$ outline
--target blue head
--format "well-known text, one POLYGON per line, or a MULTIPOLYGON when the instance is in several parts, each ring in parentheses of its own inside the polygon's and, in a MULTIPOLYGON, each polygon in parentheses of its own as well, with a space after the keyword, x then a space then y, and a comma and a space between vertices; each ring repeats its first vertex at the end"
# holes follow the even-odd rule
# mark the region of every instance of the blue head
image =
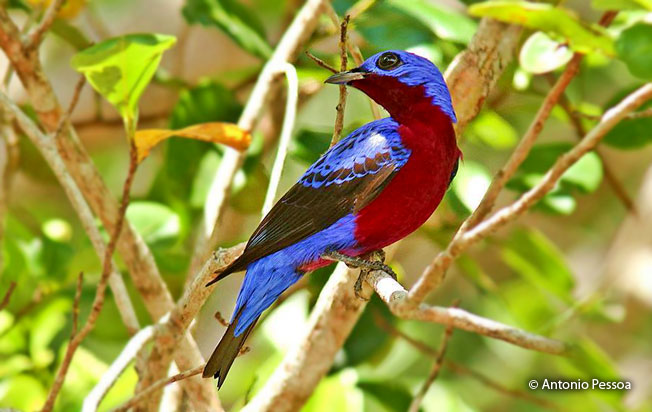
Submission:
POLYGON ((452 122, 456 122, 456 117, 452 105, 450 94, 442 75, 438 68, 430 61, 415 54, 400 50, 388 50, 371 56, 357 68, 331 76, 326 82, 337 84, 346 84, 360 89, 388 110, 392 116, 399 115, 425 99, 432 105, 437 107, 450 118, 452 122))

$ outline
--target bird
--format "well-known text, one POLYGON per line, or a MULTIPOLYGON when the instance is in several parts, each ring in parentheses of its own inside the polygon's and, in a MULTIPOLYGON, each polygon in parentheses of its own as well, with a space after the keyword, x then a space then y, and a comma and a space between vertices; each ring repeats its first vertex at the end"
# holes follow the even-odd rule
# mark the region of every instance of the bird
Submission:
MULTIPOLYGON (((420 227, 437 208, 456 173, 461 155, 454 128, 456 117, 449 90, 439 69, 428 59, 403 50, 387 50, 373 55, 356 68, 333 74, 325 83, 349 86, 360 90, 384 108, 390 116, 363 125, 339 141, 323 154, 278 201, 263 219, 248 241, 242 254, 209 282, 208 286, 235 272, 246 271, 229 325, 203 370, 203 378, 214 377, 220 389, 234 361, 262 313, 289 287, 307 273, 330 264, 335 260, 352 260, 364 267, 367 261, 363 257, 405 237, 420 227)), ((377 268, 378 262, 370 262, 368 267, 377 268)))

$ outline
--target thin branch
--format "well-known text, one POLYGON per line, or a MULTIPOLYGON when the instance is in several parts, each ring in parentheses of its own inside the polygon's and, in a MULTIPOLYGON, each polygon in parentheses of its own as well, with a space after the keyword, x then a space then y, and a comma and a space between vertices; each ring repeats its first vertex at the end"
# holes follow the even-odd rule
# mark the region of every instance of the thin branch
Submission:
MULTIPOLYGON (((330 145, 331 147, 340 140, 342 129, 343 129, 344 115, 346 105, 346 101, 348 93, 346 85, 339 85, 339 100, 336 109, 336 116, 333 134, 330 145)), ((347 30, 350 17, 346 15, 339 25, 340 29, 339 33, 340 63, 340 72, 346 71, 348 63, 347 48, 347 30)))
POLYGON ((102 400, 124 371, 144 346, 153 339, 155 328, 151 325, 142 329, 131 338, 120 354, 110 366, 108 370, 103 374, 100 380, 86 397, 83 404, 82 412, 96 412, 102 400))
MULTIPOLYGON (((65 125, 69 122, 72 114, 79 100, 80 95, 83 88, 86 82, 86 77, 81 74, 75 86, 71 100, 68 107, 66 111, 60 118, 59 123, 53 135, 55 140, 56 140, 60 137, 65 125)), ((69 123, 67 127, 70 127, 69 123)))
POLYGON ((581 60, 583 55, 576 53, 566 67, 564 71, 550 91, 546 96, 534 118, 525 134, 506 163, 498 172, 495 176, 485 194, 481 202, 468 219, 467 219, 459 230, 458 234, 462 233, 478 224, 486 215, 492 211, 498 196, 508 181, 514 174, 530 152, 552 110, 557 103, 571 81, 578 72, 581 60))
MULTIPOLYGON (((619 181, 610 165, 608 163, 604 154, 599 149, 599 147, 596 147, 595 152, 599 157, 601 161, 605 179, 619 199, 623 204, 627 210, 635 215, 639 215, 634 202, 630 197, 620 181, 619 181)), ((576 133, 577 138, 581 140, 585 136, 586 131, 584 126, 576 111, 571 107, 569 99, 563 94, 560 99, 559 104, 566 113, 576 133)), ((629 118, 634 113, 632 113, 627 117, 629 118)), ((548 76, 546 77, 552 81, 552 79, 548 76)))
POLYGON ((386 304, 394 315, 402 319, 417 320, 442 324, 504 341, 523 348, 556 355, 562 355, 568 352, 569 348, 565 343, 528 332, 468 312, 462 309, 451 307, 428 306, 424 304, 416 305, 408 299, 408 292, 393 278, 382 270, 369 272, 365 280, 386 304))
MULTIPOLYGON (((348 45, 349 52, 350 52, 356 65, 359 66, 363 64, 364 60, 363 56, 358 46, 354 45, 349 42, 348 45)), ((381 112, 378 104, 371 99, 367 99, 369 103, 373 118, 377 120, 381 119, 381 112)))
MULTIPOLYGON (((544 399, 535 396, 527 392, 515 389, 508 388, 484 375, 451 360, 446 360, 443 365, 450 369, 457 374, 469 376, 477 380, 481 383, 497 391, 506 395, 522 399, 552 410, 561 410, 557 405, 544 399)), ((393 326, 377 313, 375 313, 375 323, 389 334, 403 340, 427 356, 437 359, 438 352, 422 341, 411 337, 393 326)))
POLYGON ((76 286, 73 306, 72 315, 72 327, 71 336, 75 336, 78 332, 79 316, 79 310, 80 304, 83 285, 83 272, 80 272, 78 276, 76 286))
POLYGON ((652 84, 646 84, 628 96, 604 114, 600 123, 593 128, 582 140, 568 152, 560 157, 537 185, 524 194, 514 203, 503 208, 467 232, 458 232, 445 251, 441 252, 427 268, 410 291, 409 296, 412 306, 422 301, 424 297, 440 283, 452 261, 471 246, 524 213, 535 203, 552 190, 565 171, 585 154, 593 149, 606 133, 633 111, 652 97, 652 84))
POLYGON ((296 70, 293 65, 289 63, 284 63, 284 69, 287 80, 288 89, 286 102, 286 106, 276 158, 273 165, 270 180, 261 213, 264 218, 273 206, 280 181, 291 138, 296 116, 298 100, 298 79, 296 70))
POLYGON ((177 374, 173 376, 159 380, 155 382, 142 391, 138 393, 128 401, 119 407, 113 410, 113 412, 123 412, 136 405, 147 397, 169 384, 179 381, 201 374, 205 366, 206 365, 201 365, 194 368, 177 374))
POLYGON ((137 153, 133 137, 135 126, 129 123, 126 125, 127 135, 130 145, 129 155, 130 161, 126 179, 123 185, 122 196, 118 213, 118 217, 106 248, 103 260, 102 272, 97 286, 96 293, 90 313, 82 329, 77 333, 75 332, 67 348, 61 365, 55 377, 55 379, 45 403, 42 409, 43 412, 47 412, 51 411, 63 384, 74 355, 77 349, 84 339, 93 329, 103 307, 105 299, 105 294, 108 284, 108 280, 111 273, 112 265, 112 257, 114 252, 124 223, 126 211, 129 201, 129 195, 136 171, 138 166, 137 153))
POLYGON ((12 281, 9 285, 8 289, 7 289, 1 302, 0 303, 0 311, 7 307, 10 301, 12 295, 17 285, 16 281, 12 281))
MULTIPOLYGON (((270 96, 275 90, 274 85, 279 75, 284 69, 283 63, 290 62, 297 56, 301 47, 313 32, 317 25, 319 17, 328 1, 324 0, 307 0, 283 35, 272 56, 262 70, 239 119, 238 125, 242 130, 252 131, 270 96)), ((208 258, 217 243, 218 225, 225 208, 234 177, 244 158, 243 154, 227 147, 211 184, 204 207, 203 225, 200 230, 195 243, 195 250, 191 259, 189 275, 194 276, 208 258)))
POLYGON ((314 61, 317 65, 330 71, 333 73, 337 73, 339 71, 321 59, 312 54, 311 52, 306 50, 305 53, 308 57, 314 61))
MULTIPOLYGON (((446 326, 446 328, 435 359, 435 362, 426 380, 411 402, 409 409, 409 412, 418 412, 421 404, 432 383, 435 381, 438 376, 442 366, 449 341, 452 335, 454 329, 452 325, 446 326)), ((453 304, 455 307, 457 304, 453 304)))
MULTIPOLYGON (((79 139, 75 129, 65 125, 63 137, 54 143, 54 139, 37 137, 41 131, 32 129, 35 144, 49 163, 78 213, 90 213, 89 205, 95 212, 110 233, 118 217, 118 205, 79 139)), ((43 128, 51 134, 56 131, 61 115, 61 108, 51 85, 44 73, 37 53, 27 53, 24 48, 19 31, 8 16, 6 9, 0 7, 0 44, 20 78, 43 128)), ((159 272, 150 249, 131 225, 127 224, 122 232, 117 248, 152 319, 158 320, 174 307, 174 300, 159 272)), ((183 386, 193 407, 199 411, 206 409, 219 409, 220 403, 210 382, 196 378, 184 381, 183 386)), ((175 360, 179 368, 183 370, 204 361, 199 350, 189 333, 181 340, 175 360)), ((137 323, 135 315, 128 321, 125 315, 133 314, 131 306, 123 283, 118 274, 109 278, 121 314, 130 333, 137 331, 132 325, 137 323)), ((82 222, 101 257, 105 245, 95 243, 92 233, 97 230, 91 217, 92 227, 88 226, 86 219, 82 218, 82 222)), ((23 118, 23 124, 34 124, 29 118, 23 118)), ((9 100, 1 99, 3 104, 13 104, 9 100)), ((20 109, 7 109, 13 112, 20 109)))
POLYGON ((41 21, 28 35, 28 41, 25 46, 26 51, 30 51, 35 50, 41 43, 44 35, 50 28, 64 4, 66 0, 52 0, 41 21))

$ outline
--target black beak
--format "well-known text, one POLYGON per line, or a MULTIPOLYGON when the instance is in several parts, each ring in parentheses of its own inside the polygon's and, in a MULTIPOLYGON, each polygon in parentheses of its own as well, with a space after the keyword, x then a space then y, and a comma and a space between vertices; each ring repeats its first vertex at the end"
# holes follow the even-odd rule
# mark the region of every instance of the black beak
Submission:
POLYGON ((325 80, 325 83, 344 85, 348 84, 352 81, 364 79, 366 77, 367 73, 363 71, 358 68, 348 71, 337 73, 331 76, 325 80))

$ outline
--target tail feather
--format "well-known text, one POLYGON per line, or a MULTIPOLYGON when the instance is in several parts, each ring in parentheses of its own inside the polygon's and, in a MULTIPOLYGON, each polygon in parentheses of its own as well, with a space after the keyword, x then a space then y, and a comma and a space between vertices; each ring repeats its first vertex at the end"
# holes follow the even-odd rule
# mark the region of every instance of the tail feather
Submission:
POLYGON ((203 378, 213 377, 218 380, 217 385, 220 389, 235 359, 238 355, 248 336, 253 329, 258 319, 257 317, 239 336, 235 336, 235 332, 236 326, 242 312, 242 310, 230 324, 221 340, 209 359, 203 371, 203 378))

